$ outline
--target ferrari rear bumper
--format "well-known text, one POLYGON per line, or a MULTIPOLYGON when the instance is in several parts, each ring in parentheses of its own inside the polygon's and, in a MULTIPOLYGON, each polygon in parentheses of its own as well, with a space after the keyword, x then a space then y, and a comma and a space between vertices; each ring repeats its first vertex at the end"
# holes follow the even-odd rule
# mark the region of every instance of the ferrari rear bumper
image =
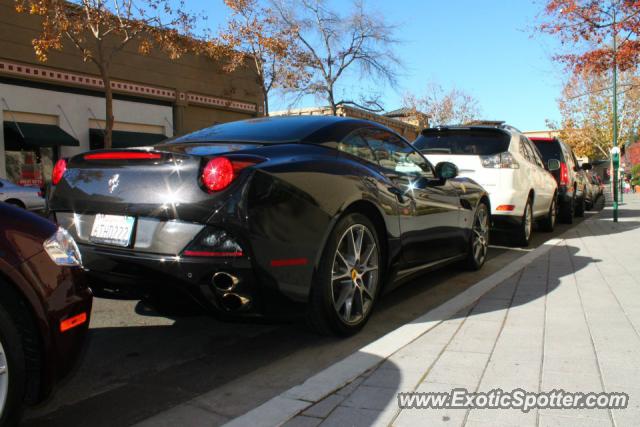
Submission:
POLYGON ((210 258, 200 257, 169 256, 127 251, 90 245, 79 245, 87 273, 89 285, 98 296, 121 295, 137 297, 173 289, 186 292, 205 308, 240 314, 262 314, 263 286, 258 286, 249 257, 210 258))

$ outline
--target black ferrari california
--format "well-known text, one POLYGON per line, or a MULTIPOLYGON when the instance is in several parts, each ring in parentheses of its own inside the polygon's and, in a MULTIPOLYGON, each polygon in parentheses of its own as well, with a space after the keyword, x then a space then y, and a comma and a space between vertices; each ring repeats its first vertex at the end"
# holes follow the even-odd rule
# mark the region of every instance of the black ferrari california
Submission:
POLYGON ((456 165, 444 162, 433 166, 403 138, 384 126, 364 120, 322 116, 253 119, 217 125, 151 147, 93 151, 58 162, 53 173, 54 191, 49 205, 57 222, 70 231, 79 245, 92 288, 98 292, 143 287, 152 292, 173 285, 185 290, 206 308, 231 315, 281 315, 293 307, 304 308, 311 325, 321 332, 345 335, 358 331, 365 324, 381 292, 420 272, 458 261, 475 270, 486 261, 489 233, 489 198, 481 186, 467 179, 457 178, 456 165))

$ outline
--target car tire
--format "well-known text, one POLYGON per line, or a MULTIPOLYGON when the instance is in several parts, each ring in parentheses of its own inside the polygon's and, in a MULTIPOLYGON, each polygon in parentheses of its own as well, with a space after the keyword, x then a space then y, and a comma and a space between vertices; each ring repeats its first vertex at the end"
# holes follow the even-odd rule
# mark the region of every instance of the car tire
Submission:
POLYGON ((27 376, 26 371, 25 356, 23 348, 21 336, 14 320, 5 307, 0 304, 0 341, 2 354, 0 354, 0 365, 5 366, 5 370, 0 376, 0 426, 14 426, 18 424, 21 414, 25 393, 27 376))
POLYGON ((467 269, 474 271, 480 269, 484 264, 486 260, 488 251, 488 247, 490 239, 490 217, 488 205, 484 202, 480 202, 474 215, 471 232, 469 246, 469 251, 465 263, 467 269))
POLYGON ((564 203, 561 207, 560 212, 560 218, 563 223, 568 224, 572 224, 573 222, 575 206, 575 192, 574 195, 568 203, 564 203))
POLYGON ((541 229, 546 232, 553 232, 555 228, 556 221, 558 216, 557 199, 556 195, 554 194, 549 211, 547 215, 541 222, 541 229))
POLYGON ((605 200, 604 195, 600 194, 601 195, 598 195, 594 202, 594 204, 593 209, 596 211, 600 211, 603 209, 604 209, 605 204, 605 200))
POLYGON ((585 211, 586 206, 585 205, 586 203, 584 195, 578 200, 578 201, 577 205, 575 209, 575 216, 578 217, 584 217, 585 211))
POLYGON ((533 218, 532 201, 531 196, 527 201, 521 221, 521 223, 516 232, 515 237, 515 245, 525 247, 529 245, 531 237, 533 230, 533 218))
POLYGON ((351 213, 340 219, 332 231, 325 246, 316 276, 313 283, 307 311, 308 322, 313 329, 323 335, 350 336, 361 330, 368 320, 374 307, 382 282, 383 253, 375 227, 367 217, 358 213, 351 213), (356 246, 360 240, 360 251, 356 246))

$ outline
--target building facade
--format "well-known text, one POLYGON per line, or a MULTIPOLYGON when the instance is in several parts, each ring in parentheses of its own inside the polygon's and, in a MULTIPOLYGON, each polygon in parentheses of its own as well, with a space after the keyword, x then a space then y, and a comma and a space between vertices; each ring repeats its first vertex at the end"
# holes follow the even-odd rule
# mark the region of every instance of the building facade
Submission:
MULTIPOLYGON (((423 121, 419 124, 408 121, 406 122, 397 118, 393 118, 369 112, 358 108, 347 106, 339 106, 337 110, 337 116, 358 118, 373 121, 384 125, 393 130, 404 137, 409 141, 415 140, 423 128, 428 127, 428 120, 425 114, 423 121)), ((270 112, 270 116, 295 115, 332 115, 332 111, 330 107, 311 107, 307 108, 291 109, 282 111, 270 112)))
MULTIPOLYGON (((40 17, 15 12, 13 0, 0 0, 0 176, 25 185, 43 185, 57 159, 104 146, 105 106, 103 84, 93 63, 84 61, 78 50, 66 43, 60 52, 52 52, 45 64, 37 60, 31 42, 40 31, 40 17)), ((139 55, 136 46, 131 45, 115 57, 111 69, 115 121, 112 146, 121 147, 147 145, 177 135, 219 123, 261 116, 263 101, 254 70, 246 67, 230 74, 223 72, 221 65, 205 57, 188 55, 174 62, 158 51, 146 56, 139 55)))

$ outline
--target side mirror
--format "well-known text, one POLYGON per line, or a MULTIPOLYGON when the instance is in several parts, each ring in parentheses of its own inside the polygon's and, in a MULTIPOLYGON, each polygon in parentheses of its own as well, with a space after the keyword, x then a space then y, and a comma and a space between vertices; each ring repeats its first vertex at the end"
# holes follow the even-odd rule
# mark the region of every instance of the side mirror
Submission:
POLYGON ((561 165, 559 160, 555 159, 549 159, 547 163, 547 169, 550 171, 555 171, 560 169, 561 165))
POLYGON ((435 167, 435 174, 438 179, 445 180, 455 178, 459 173, 458 167, 454 164, 450 162, 439 162, 435 167))
POLYGON ((586 170, 590 170, 592 169, 592 165, 589 163, 583 163, 582 165, 582 169, 586 171, 586 170))

